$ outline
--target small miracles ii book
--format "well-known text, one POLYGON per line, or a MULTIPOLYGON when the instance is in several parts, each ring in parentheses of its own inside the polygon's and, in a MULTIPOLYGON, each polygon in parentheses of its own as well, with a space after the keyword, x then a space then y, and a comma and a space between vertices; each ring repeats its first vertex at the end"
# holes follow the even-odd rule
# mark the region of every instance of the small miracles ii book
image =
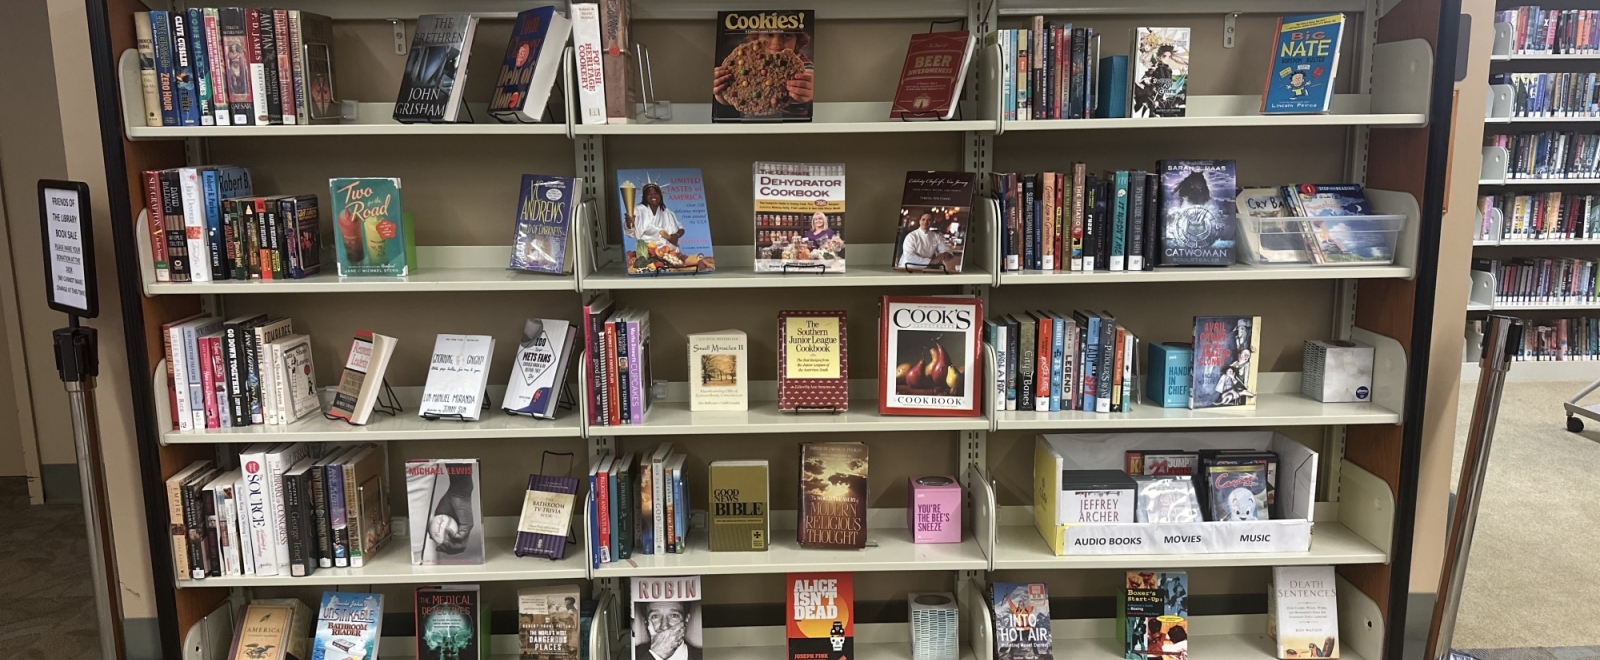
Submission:
POLYGON ((854 620, 852 574, 847 572, 832 573, 791 573, 786 576, 786 609, 789 615, 786 623, 788 660, 848 660, 854 656, 853 642, 854 620))

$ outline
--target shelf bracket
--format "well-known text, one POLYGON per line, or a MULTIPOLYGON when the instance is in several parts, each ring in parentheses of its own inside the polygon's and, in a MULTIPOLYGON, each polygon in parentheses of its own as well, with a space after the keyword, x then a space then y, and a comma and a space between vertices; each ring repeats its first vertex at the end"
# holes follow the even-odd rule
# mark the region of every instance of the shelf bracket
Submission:
POLYGON ((587 438, 589 462, 592 465, 599 460, 600 456, 605 452, 615 452, 615 441, 614 437, 607 435, 601 435, 597 436, 591 436, 587 438))
POLYGON ((1236 12, 1226 14, 1224 18, 1223 40, 1222 44, 1225 49, 1230 49, 1234 48, 1236 40, 1236 20, 1239 14, 1236 12))
POLYGON ((406 30, 404 22, 397 18, 388 19, 391 24, 393 35, 393 41, 394 51, 396 55, 403 56, 407 55, 409 51, 409 44, 406 38, 406 30))

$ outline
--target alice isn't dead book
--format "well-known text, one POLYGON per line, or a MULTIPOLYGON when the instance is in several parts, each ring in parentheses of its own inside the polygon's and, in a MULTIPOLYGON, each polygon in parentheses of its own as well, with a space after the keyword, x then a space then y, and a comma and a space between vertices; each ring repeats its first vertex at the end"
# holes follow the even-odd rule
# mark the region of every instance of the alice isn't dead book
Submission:
POLYGON ((729 330, 690 334, 688 340, 690 403, 691 411, 743 411, 748 409, 748 338, 742 330, 729 330))
POLYGON ((828 572, 824 573, 791 573, 786 575, 786 628, 788 660, 848 660, 855 657, 853 644, 855 615, 853 597, 853 575, 848 572, 828 572))
POLYGON ((1048 588, 1045 583, 1013 583, 1001 582, 991 584, 990 603, 994 624, 995 642, 994 657, 998 660, 1052 660, 1053 654, 1048 588))
POLYGON ((937 172, 914 171, 907 172, 891 266, 899 270, 962 273, 975 181, 974 174, 967 172, 937 172))
POLYGON ((1336 73, 1344 20, 1343 14, 1280 16, 1278 23, 1277 37, 1263 92, 1261 110, 1263 114, 1288 113, 1325 113, 1330 111, 1333 97, 1333 81, 1336 73))
POLYGON ((519 660, 580 660, 580 646, 581 590, 575 585, 550 586, 522 588, 517 592, 518 618, 519 660))
POLYGON ((712 121, 719 122, 760 121, 811 121, 813 116, 815 12, 810 10, 719 11, 712 78, 712 121))
POLYGON ((797 542, 804 547, 833 548, 861 548, 866 546, 868 532, 866 524, 869 458, 867 445, 856 442, 832 442, 828 443, 803 443, 800 449, 800 507, 797 530, 797 542))
POLYGON ((1214 265, 1226 266, 1234 263, 1236 235, 1235 212, 1237 190, 1235 160, 1164 160, 1159 162, 1161 247, 1157 266, 1214 265))
POLYGON ((1133 52, 1133 76, 1131 81, 1133 92, 1133 118, 1185 117, 1190 53, 1190 27, 1140 27, 1135 29, 1135 42, 1133 52))
POLYGON ((702 657, 701 581, 699 576, 679 576, 675 577, 632 577, 628 585, 632 614, 631 637, 633 649, 631 660, 653 660, 677 658, 696 660, 702 657))
POLYGON ((702 173, 698 168, 620 170, 616 172, 621 227, 625 262, 630 275, 708 274, 716 271, 702 173))
POLYGON ((393 116, 398 123, 455 122, 461 108, 472 43, 478 17, 465 13, 423 15, 418 17, 410 50, 407 57, 393 116))
POLYGON ((401 194, 401 180, 397 178, 336 178, 330 180, 330 196, 332 203, 338 272, 339 276, 407 276, 415 269, 415 247, 410 219, 404 215, 401 194))
POLYGON ((376 660, 383 611, 383 595, 378 593, 325 591, 322 596, 310 660, 376 660))
POLYGON ((568 245, 576 212, 582 197, 582 179, 525 174, 522 179, 516 218, 510 269, 523 271, 556 274, 571 273, 573 264, 569 258, 568 245))
POLYGON ((709 546, 711 551, 766 551, 770 544, 769 506, 770 500, 769 463, 764 460, 725 460, 710 462, 708 472, 711 500, 709 530, 709 546))
POLYGON ((879 414, 955 416, 979 416, 981 377, 980 371, 982 302, 979 298, 884 296, 880 303, 879 414))
POLYGON ((754 164, 754 223, 756 256, 754 265, 756 272, 808 273, 845 271, 845 165, 841 163, 787 163, 759 161, 754 164))
POLYGON ((778 406, 781 411, 812 411, 845 412, 849 406, 847 319, 844 311, 783 311, 778 314, 778 406))
POLYGON ((1330 566, 1287 566, 1274 568, 1272 584, 1269 593, 1268 615, 1272 634, 1277 643, 1277 657, 1281 659, 1320 658, 1340 658, 1337 591, 1334 568, 1330 566))
POLYGON ((489 636, 490 611, 481 595, 478 585, 458 585, 451 585, 418 587, 415 593, 416 657, 420 660, 488 660, 490 651, 489 636))
POLYGON ((481 564, 486 560, 482 513, 479 463, 477 459, 413 459, 405 463, 411 562, 417 565, 436 565, 481 564))
POLYGON ((1230 406, 1253 408, 1256 402, 1257 367, 1255 355, 1259 352, 1261 318, 1249 316, 1195 317, 1193 340, 1193 355, 1189 407, 1193 409, 1230 406))

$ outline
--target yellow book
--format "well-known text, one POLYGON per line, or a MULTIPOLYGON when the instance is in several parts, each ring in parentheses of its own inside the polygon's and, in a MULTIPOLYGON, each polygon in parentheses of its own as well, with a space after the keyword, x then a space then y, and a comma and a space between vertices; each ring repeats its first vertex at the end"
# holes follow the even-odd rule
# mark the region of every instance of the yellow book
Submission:
POLYGON ((1045 438, 1036 438, 1036 447, 1034 461, 1034 515, 1036 528, 1057 556, 1064 554, 1064 541, 1066 525, 1057 524, 1058 516, 1057 510, 1061 488, 1062 471, 1064 467, 1062 456, 1053 449, 1045 438))

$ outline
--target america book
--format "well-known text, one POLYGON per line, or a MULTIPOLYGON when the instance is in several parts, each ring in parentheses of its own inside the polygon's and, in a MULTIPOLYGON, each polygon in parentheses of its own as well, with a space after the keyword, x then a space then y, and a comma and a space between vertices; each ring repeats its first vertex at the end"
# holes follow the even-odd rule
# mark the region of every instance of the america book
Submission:
POLYGON ((756 272, 802 273, 829 272, 844 272, 846 268, 844 230, 846 206, 845 183, 845 165, 841 163, 787 163, 759 161, 754 164, 754 214, 756 258, 754 264, 756 272))
POLYGON ((827 572, 823 573, 790 573, 786 575, 786 613, 787 660, 848 660, 854 657, 854 632, 855 614, 853 596, 853 575, 848 572, 827 572))
POLYGON ((849 410, 849 389, 847 321, 845 311, 809 311, 788 310, 778 313, 778 406, 780 411, 808 411, 844 412, 849 410))
POLYGON ((577 211, 582 198, 582 179, 523 174, 517 209, 510 269, 531 272, 557 274, 571 273, 573 266, 568 249, 568 245, 577 211))
POLYGON ((625 260, 629 275, 708 274, 716 270, 702 172, 697 168, 616 170, 617 190, 625 260))
POLYGON ((976 298, 945 297, 885 296, 880 300, 879 373, 879 414, 891 415, 980 416, 982 378, 977 376, 980 372, 982 301, 976 298))
POLYGON ((415 247, 409 220, 404 216, 400 178, 336 178, 330 180, 330 197, 332 201, 338 272, 339 276, 407 276, 415 266, 415 247))
POLYGON ((1254 408, 1256 401, 1257 368, 1254 357, 1259 351, 1261 317, 1243 316, 1195 317, 1193 340, 1193 359, 1189 403, 1191 409, 1219 407, 1235 407, 1254 408))
POLYGON ((379 593, 324 591, 322 596, 310 660, 376 660, 383 613, 383 595, 379 593))
POLYGON ((866 523, 869 462, 868 446, 858 442, 830 442, 826 443, 803 443, 800 449, 800 507, 797 530, 798 543, 803 547, 832 548, 865 548, 868 535, 866 523))
POLYGON ((486 558, 481 501, 480 468, 478 459, 414 459, 406 461, 405 468, 411 561, 415 565, 465 565, 482 564, 486 558))
POLYGON ((813 116, 815 12, 811 10, 718 11, 712 82, 712 121, 719 122, 760 121, 811 121, 813 116))
POLYGON ((1159 162, 1161 247, 1157 266, 1230 265, 1234 263, 1236 237, 1235 208, 1237 192, 1235 160, 1164 160, 1159 162))
POLYGON ((1333 81, 1337 70, 1344 19, 1344 14, 1317 14, 1279 17, 1273 55, 1264 86, 1260 111, 1264 114, 1325 113, 1330 111, 1334 94, 1333 81))
POLYGON ((1053 660, 1053 650, 1048 588, 1045 583, 1021 583, 997 582, 990 585, 990 606, 994 624, 994 657, 998 660, 1053 660))
POLYGON ((403 123, 432 123, 456 121, 462 105, 469 59, 478 17, 465 13, 423 15, 418 17, 410 50, 407 57, 393 116, 395 121, 403 123))
POLYGON ((490 115, 502 121, 515 122, 538 122, 543 119, 561 64, 561 55, 571 30, 571 22, 551 4, 522 11, 516 17, 493 94, 488 109, 490 115))
POLYGON ((1132 117, 1137 118, 1166 117, 1182 117, 1186 115, 1188 74, 1190 63, 1190 27, 1139 27, 1134 29, 1132 92, 1132 117))

